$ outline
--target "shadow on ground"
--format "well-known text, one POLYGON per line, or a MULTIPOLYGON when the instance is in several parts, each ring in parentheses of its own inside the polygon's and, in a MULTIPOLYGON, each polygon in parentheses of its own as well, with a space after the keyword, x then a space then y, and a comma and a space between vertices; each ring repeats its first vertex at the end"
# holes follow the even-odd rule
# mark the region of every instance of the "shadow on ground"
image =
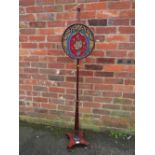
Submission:
POLYGON ((20 135, 19 143, 20 141, 19 148, 19 155, 134 155, 135 153, 135 141, 134 137, 129 136, 128 138, 119 138, 117 139, 112 137, 107 133, 97 133, 89 131, 85 132, 86 138, 89 141, 90 145, 86 148, 81 147, 75 148, 70 151, 67 150, 66 147, 68 143, 68 139, 66 138, 65 133, 67 133, 68 129, 64 129, 47 127, 38 126, 21 122, 20 123, 20 135))

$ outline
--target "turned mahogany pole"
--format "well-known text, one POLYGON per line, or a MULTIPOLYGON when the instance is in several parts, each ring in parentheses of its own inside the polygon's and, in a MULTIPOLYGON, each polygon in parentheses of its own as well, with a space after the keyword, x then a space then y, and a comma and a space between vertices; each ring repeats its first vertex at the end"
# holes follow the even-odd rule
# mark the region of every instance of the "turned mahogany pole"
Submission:
MULTIPOLYGON (((79 61, 81 60, 77 59, 76 62, 76 100, 75 115, 75 125, 74 129, 76 134, 78 134, 79 130, 79 61)), ((77 8, 77 21, 80 22, 80 8, 77 8)))
POLYGON ((78 133, 79 129, 79 59, 77 59, 76 64, 76 101, 75 116, 75 129, 74 127, 75 133, 78 133))

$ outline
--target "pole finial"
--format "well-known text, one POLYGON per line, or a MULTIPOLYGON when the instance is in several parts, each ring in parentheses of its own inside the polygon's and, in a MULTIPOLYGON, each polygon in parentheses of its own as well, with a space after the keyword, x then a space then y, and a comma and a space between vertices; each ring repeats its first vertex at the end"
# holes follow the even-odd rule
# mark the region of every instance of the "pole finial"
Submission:
POLYGON ((80 8, 79 6, 77 9, 77 10, 79 13, 81 9, 80 8))
POLYGON ((77 21, 80 22, 80 12, 81 8, 79 7, 77 7, 77 21))

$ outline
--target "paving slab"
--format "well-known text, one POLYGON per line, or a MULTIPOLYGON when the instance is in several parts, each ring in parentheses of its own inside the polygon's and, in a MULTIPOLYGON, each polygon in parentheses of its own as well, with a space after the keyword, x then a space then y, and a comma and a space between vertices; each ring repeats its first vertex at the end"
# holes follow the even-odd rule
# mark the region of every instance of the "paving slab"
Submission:
POLYGON ((106 132, 101 133, 89 131, 85 131, 85 135, 90 144, 88 147, 76 147, 70 151, 66 149, 67 143, 68 145, 68 140, 66 136, 64 134, 71 130, 67 129, 64 129, 52 127, 44 127, 36 126, 38 127, 25 123, 20 123, 19 144, 19 155, 134 155, 135 153, 135 140, 134 136, 129 136, 121 138, 115 138, 106 132))

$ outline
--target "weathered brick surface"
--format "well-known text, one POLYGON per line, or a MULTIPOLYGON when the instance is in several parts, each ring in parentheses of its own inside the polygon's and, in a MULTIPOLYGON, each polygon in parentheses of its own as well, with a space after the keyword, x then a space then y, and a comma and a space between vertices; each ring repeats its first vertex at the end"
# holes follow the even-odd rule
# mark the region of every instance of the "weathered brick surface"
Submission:
POLYGON ((19 39, 20 43, 20 108, 20 114, 28 115, 38 117, 43 117, 57 120, 70 121, 73 123, 74 119, 74 110, 76 87, 75 81, 76 81, 75 62, 65 55, 61 46, 61 40, 62 34, 67 26, 76 22, 76 10, 77 6, 81 7, 81 23, 85 24, 90 27, 94 34, 96 45, 94 50, 87 59, 83 59, 80 63, 80 115, 82 118, 86 115, 91 115, 91 122, 93 126, 121 128, 128 129, 134 128, 134 100, 135 96, 134 89, 135 80, 134 79, 135 61, 134 57, 135 27, 134 29, 135 22, 134 17, 135 13, 133 0, 128 0, 124 1, 120 0, 20 0, 19 3, 20 24, 19 22, 20 31, 20 35, 19 39))

